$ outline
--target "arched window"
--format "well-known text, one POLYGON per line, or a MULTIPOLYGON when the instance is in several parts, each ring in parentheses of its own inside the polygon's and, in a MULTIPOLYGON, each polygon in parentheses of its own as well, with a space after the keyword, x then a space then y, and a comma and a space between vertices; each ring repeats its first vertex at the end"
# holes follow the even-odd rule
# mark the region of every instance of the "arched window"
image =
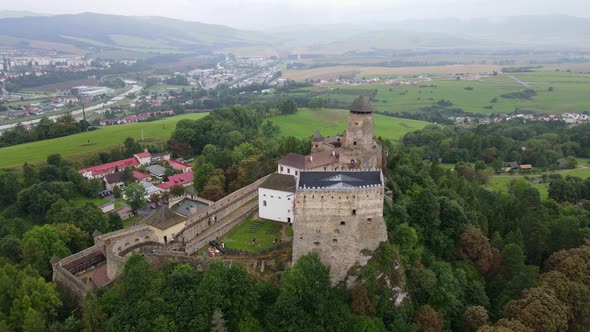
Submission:
POLYGON ((267 201, 265 200, 263 200, 263 206, 266 207, 267 205, 267 201))

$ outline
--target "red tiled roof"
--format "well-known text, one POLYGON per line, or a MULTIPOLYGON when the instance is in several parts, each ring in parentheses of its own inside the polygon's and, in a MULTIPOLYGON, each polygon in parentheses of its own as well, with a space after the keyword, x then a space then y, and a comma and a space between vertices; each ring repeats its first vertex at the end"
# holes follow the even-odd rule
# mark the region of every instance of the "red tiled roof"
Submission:
POLYGON ((166 182, 161 183, 158 187, 164 190, 168 189, 174 186, 175 185, 184 185, 193 181, 193 172, 185 172, 187 173, 183 173, 174 175, 168 177, 168 181, 166 182))
POLYGON ((150 153, 146 151, 144 152, 142 152, 135 155, 136 156, 139 158, 146 158, 151 156, 151 153, 150 153))
POLYGON ((146 178, 150 178, 150 175, 143 173, 139 171, 134 170, 133 173, 133 177, 136 179, 141 180, 146 178))
POLYGON ((188 168, 191 168, 191 166, 187 164, 185 164, 175 160, 170 160, 168 161, 171 167, 175 170, 184 170, 188 168))
POLYGON ((114 171, 117 167, 120 171, 121 170, 127 167, 134 166, 139 166, 139 161, 135 158, 129 158, 121 160, 112 162, 100 165, 89 167, 85 169, 82 169, 78 172, 82 173, 91 172, 94 176, 114 171))
POLYGON ((298 154, 294 153, 290 153, 278 161, 278 164, 292 167, 298 169, 312 169, 323 166, 331 164, 337 162, 339 158, 339 152, 338 148, 333 150, 328 150, 320 152, 312 153, 311 155, 305 156, 298 154))

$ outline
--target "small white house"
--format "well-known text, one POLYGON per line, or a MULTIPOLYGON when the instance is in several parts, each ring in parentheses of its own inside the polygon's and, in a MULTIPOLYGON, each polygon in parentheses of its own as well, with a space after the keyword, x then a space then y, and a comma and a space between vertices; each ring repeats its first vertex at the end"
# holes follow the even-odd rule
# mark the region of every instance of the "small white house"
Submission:
POLYGON ((273 173, 259 188, 259 217, 265 219, 289 223, 293 223, 293 212, 295 195, 296 179, 294 176, 290 175, 273 173))

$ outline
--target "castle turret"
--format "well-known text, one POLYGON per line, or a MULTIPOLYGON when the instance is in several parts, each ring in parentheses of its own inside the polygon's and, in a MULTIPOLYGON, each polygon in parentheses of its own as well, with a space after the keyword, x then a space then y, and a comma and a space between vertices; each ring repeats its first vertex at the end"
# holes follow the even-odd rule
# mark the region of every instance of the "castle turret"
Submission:
POLYGON ((343 142, 340 158, 340 164, 344 167, 350 169, 356 169, 360 168, 367 169, 381 168, 381 152, 373 138, 373 108, 366 97, 360 96, 352 103, 349 114, 348 125, 343 142))
POLYGON ((359 96, 352 104, 349 112, 348 127, 346 133, 346 138, 344 142, 344 147, 351 148, 362 148, 369 149, 374 146, 373 139, 373 109, 367 98, 363 96, 359 96))

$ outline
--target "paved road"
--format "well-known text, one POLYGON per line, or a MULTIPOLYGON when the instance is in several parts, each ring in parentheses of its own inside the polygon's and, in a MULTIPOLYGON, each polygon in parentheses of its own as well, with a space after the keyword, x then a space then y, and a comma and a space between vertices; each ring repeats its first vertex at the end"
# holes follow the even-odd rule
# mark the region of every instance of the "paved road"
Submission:
MULTIPOLYGON (((133 85, 131 89, 119 95, 104 103, 99 104, 85 108, 86 113, 101 109, 113 104, 119 101, 123 98, 132 93, 138 92, 142 90, 142 85, 133 85)), ((10 123, 12 124, 0 125, 0 131, 2 131, 16 126, 19 123, 10 123)), ((34 119, 32 120, 19 122, 24 125, 37 123, 41 120, 39 119, 34 119)), ((72 115, 74 116, 82 114, 82 109, 78 109, 71 112, 72 115)), ((64 113, 55 115, 49 117, 49 119, 53 120, 58 118, 64 115, 64 113)))
POLYGON ((510 78, 514 80, 518 83, 522 85, 527 88, 530 88, 530 85, 527 83, 514 76, 509 76, 510 78))

